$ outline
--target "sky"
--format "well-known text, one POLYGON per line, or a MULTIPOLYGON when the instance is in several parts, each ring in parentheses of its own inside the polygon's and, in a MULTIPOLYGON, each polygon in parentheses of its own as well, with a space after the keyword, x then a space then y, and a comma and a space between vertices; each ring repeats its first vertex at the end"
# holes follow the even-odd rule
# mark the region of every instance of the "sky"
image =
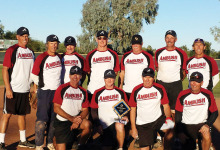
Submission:
MULTIPOLYGON (((154 23, 154 24, 147 25, 145 22, 140 34, 143 38, 144 47, 150 45, 154 48, 157 49, 165 46, 164 36, 166 31, 171 29, 176 31, 178 39, 175 46, 179 47, 185 45, 190 49, 192 49, 192 43, 197 38, 203 38, 204 40, 212 43, 211 48, 217 51, 220 51, 220 43, 214 41, 214 37, 210 32, 210 28, 214 26, 220 27, 220 1, 218 0, 158 0, 159 8, 158 14, 154 23)), ((0 15, 1 24, 5 27, 4 31, 16 31, 19 27, 24 26, 29 29, 31 38, 45 42, 48 35, 53 34, 57 35, 62 43, 67 36, 75 36, 82 34, 82 30, 80 25, 80 21, 82 18, 82 13, 83 5, 87 0, 25 0, 1 0, 0 15)))

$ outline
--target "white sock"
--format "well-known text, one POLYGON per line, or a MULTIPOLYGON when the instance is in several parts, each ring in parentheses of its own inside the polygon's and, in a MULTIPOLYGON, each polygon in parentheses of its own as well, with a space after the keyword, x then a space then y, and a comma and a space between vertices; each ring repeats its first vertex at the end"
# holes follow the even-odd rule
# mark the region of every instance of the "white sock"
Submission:
POLYGON ((161 137, 159 136, 157 136, 157 139, 161 140, 161 137))
POLYGON ((123 148, 119 148, 116 150, 123 150, 123 148))
POLYGON ((4 143, 5 137, 5 133, 0 133, 0 143, 4 143))
POLYGON ((19 130, 20 134, 20 140, 21 142, 25 142, 26 141, 26 137, 25 132, 27 130, 19 130))

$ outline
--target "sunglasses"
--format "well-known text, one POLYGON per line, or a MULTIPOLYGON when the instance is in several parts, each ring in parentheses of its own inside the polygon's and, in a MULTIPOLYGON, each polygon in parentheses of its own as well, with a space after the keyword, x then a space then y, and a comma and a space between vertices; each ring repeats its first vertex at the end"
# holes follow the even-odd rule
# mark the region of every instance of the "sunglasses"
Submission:
POLYGON ((195 40, 194 43, 197 42, 205 43, 204 42, 204 40, 199 38, 195 40))
POLYGON ((102 40, 107 40, 107 37, 100 37, 96 38, 99 40, 104 39, 102 40))

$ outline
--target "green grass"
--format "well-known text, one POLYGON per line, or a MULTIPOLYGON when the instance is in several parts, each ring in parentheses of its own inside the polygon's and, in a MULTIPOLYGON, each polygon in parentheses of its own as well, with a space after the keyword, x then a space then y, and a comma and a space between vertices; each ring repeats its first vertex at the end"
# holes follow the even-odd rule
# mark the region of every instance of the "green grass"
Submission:
MULTIPOLYGON (((216 98, 220 98, 220 81, 215 87, 213 91, 214 95, 216 98)), ((4 85, 3 79, 2 76, 2 67, 4 66, 0 65, 0 84, 1 86, 4 85)), ((183 88, 184 90, 188 88, 188 81, 186 78, 183 82, 183 88)), ((87 82, 88 78, 87 77, 84 83, 83 82, 83 86, 86 90, 87 88, 87 82)), ((116 84, 117 87, 118 84, 118 76, 117 76, 115 84, 116 84)))

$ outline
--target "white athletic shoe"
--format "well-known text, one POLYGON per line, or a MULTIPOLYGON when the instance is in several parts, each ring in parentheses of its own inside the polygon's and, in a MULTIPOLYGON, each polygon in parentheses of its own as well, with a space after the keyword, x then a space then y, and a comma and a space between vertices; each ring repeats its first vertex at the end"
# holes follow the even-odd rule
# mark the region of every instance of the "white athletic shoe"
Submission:
POLYGON ((47 148, 50 150, 55 150, 55 148, 53 144, 54 143, 49 143, 48 145, 47 143, 47 148))
POLYGON ((44 146, 36 146, 36 149, 34 150, 44 150, 43 147, 44 146))

